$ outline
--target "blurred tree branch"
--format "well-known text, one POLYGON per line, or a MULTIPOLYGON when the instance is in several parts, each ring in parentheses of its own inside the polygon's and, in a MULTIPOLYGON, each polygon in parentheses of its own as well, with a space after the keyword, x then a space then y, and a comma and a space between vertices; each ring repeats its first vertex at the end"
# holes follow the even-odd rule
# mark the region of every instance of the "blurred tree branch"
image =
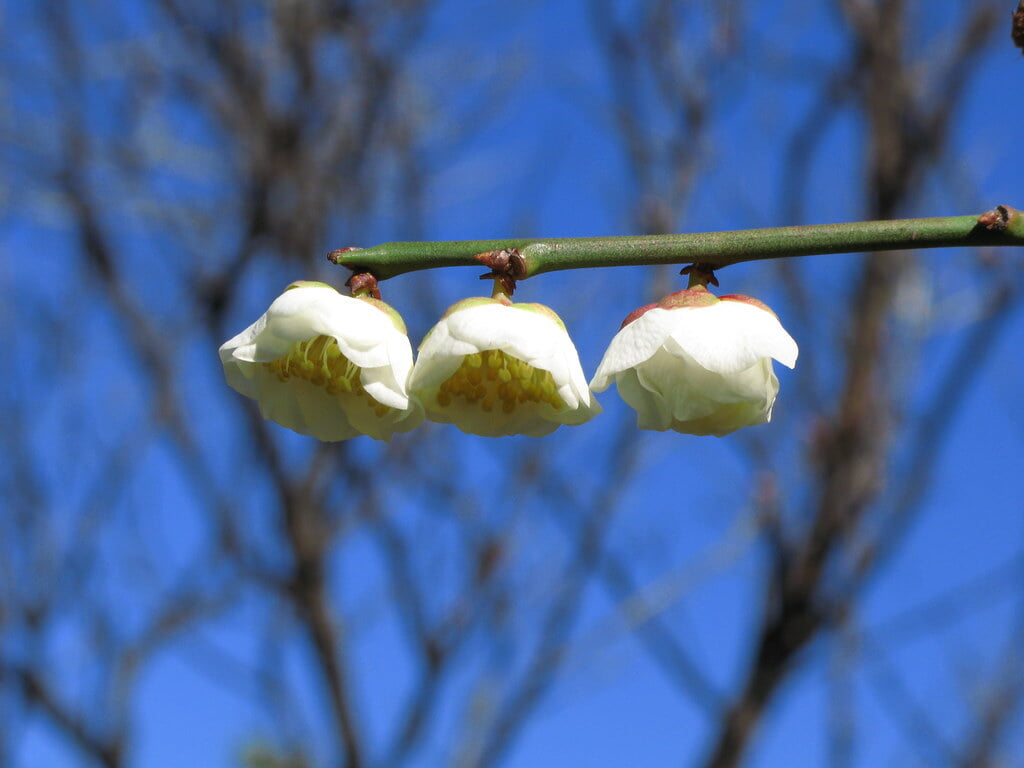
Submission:
MULTIPOLYGON (((655 527, 700 516, 700 504, 674 500, 663 519, 633 515, 656 491, 644 491, 648 441, 623 412, 598 442, 560 432, 549 441, 477 443, 431 426, 388 445, 315 446, 283 434, 225 391, 211 349, 296 271, 325 272, 317 256, 338 239, 360 243, 380 220, 418 236, 433 202, 431 154, 441 122, 459 140, 474 138, 507 105, 498 62, 480 81, 485 98, 469 98, 451 75, 474 78, 467 41, 438 27, 440 3, 260 0, 62 1, 10 11, 26 26, 2 55, 4 89, 18 91, 0 114, 3 147, 18 196, 12 217, 52 239, 31 286, 16 285, 0 310, 14 363, 1 394, 0 696, 16 710, 2 730, 0 755, 24 762, 19 740, 39 722, 73 761, 112 767, 139 763, 141 679, 172 652, 219 686, 237 686, 263 729, 242 759, 254 766, 496 765, 509 762, 543 704, 607 636, 587 623, 598 591, 604 620, 626 628, 680 698, 701 713, 707 766, 738 765, 752 750, 758 725, 817 639, 846 632, 841 687, 875 670, 870 649, 883 644, 892 675, 901 674, 884 628, 855 625, 860 596, 901 544, 933 480, 953 404, 985 364, 1019 301, 1019 285, 979 269, 977 322, 962 337, 919 412, 906 414, 890 369, 921 346, 897 329, 898 292, 913 276, 906 257, 864 257, 847 308, 830 299, 843 344, 839 386, 817 380, 800 416, 816 419, 804 475, 753 437, 748 445, 759 485, 693 569, 664 573, 616 533, 631 524, 655 527), (672 610, 737 556, 731 536, 752 532, 768 564, 752 581, 762 601, 739 672, 723 674, 672 610), (439 78, 422 52, 451 61, 439 78)), ((658 2, 633 6, 595 0, 586 7, 611 98, 599 121, 617 141, 630 176, 615 200, 633 228, 655 235, 682 227, 699 187, 714 171, 715 143, 731 105, 750 96, 758 10, 745 3, 658 2)), ((915 212, 931 171, 942 158, 999 14, 989 2, 965 10, 955 38, 932 60, 911 50, 911 0, 840 1, 847 50, 781 151, 791 171, 781 207, 800 219, 830 122, 852 112, 867 124, 864 214, 885 219, 915 212)), ((983 680, 984 694, 941 756, 953 765, 994 765, 1018 718, 1022 694, 1016 629, 983 680)), ((443 290, 427 280, 395 288, 413 328, 433 317, 443 290)), ((823 312, 795 269, 791 295, 809 324, 823 312)), ((682 468, 683 441, 668 455, 674 473, 703 488, 709 467, 682 468)), ((839 741, 859 736, 853 697, 837 709, 839 741)), ((936 611, 969 593, 953 591, 912 619, 932 631, 936 611)), ((652 270, 646 294, 668 290, 668 271, 652 270)), ((1018 574, 1008 566, 991 576, 1005 586, 1018 574)), ((743 628, 715 626, 709 632, 737 635, 743 628)), ((915 732, 898 700, 892 710, 915 732)), ((791 428, 790 445, 811 429, 791 428)))

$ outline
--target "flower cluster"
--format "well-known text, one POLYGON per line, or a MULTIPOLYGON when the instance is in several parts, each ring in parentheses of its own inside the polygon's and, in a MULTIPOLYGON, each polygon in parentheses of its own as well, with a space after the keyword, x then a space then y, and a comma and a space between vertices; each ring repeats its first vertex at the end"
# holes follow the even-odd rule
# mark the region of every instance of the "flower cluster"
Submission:
POLYGON ((746 296, 713 296, 703 286, 680 291, 632 313, 615 336, 588 386, 575 348, 559 316, 544 305, 512 302, 505 296, 466 299, 452 306, 421 342, 416 363, 401 315, 383 301, 365 296, 348 297, 321 283, 293 283, 255 323, 220 347, 220 356, 229 386, 257 401, 263 416, 297 432, 330 442, 365 434, 385 441, 420 424, 425 419, 454 425, 464 432, 491 437, 510 435, 544 436, 564 424, 581 424, 602 411, 592 392, 602 392, 614 381, 622 398, 637 411, 639 428, 722 436, 742 427, 769 422, 779 385, 770 360, 794 367, 798 348, 768 306, 746 296))

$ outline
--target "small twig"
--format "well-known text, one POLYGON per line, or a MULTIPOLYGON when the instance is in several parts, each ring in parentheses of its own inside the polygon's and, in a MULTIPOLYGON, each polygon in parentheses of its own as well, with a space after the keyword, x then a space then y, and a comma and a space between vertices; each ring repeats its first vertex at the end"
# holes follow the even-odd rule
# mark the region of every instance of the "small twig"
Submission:
POLYGON ((384 243, 367 249, 342 249, 330 252, 330 261, 357 271, 370 271, 381 280, 417 270, 456 266, 480 265, 482 256, 502 262, 498 254, 509 254, 504 269, 516 269, 515 280, 546 272, 579 268, 699 263, 715 269, 747 261, 823 254, 977 246, 1024 246, 1024 215, 1005 204, 983 214, 948 217, 869 221, 703 233, 581 238, 521 239, 384 243), (1005 216, 1006 226, 991 226, 1005 216))

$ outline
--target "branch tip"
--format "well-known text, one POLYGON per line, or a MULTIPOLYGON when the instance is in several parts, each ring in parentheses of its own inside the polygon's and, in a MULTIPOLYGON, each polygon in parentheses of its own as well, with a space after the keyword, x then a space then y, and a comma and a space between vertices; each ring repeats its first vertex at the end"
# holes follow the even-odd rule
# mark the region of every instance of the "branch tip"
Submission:
POLYGON ((327 255, 327 260, 331 263, 337 265, 343 265, 346 255, 352 252, 363 250, 363 248, 351 246, 332 250, 327 255))

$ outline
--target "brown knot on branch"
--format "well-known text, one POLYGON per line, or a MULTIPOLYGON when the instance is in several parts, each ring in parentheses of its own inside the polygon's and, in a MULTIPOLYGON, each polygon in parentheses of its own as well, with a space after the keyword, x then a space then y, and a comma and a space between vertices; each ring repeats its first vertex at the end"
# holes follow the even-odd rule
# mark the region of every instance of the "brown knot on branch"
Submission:
POLYGON ((1007 206, 1003 205, 998 205, 993 209, 979 216, 978 221, 978 225, 990 231, 997 232, 1003 232, 1007 230, 1009 226, 1013 210, 1007 206))
POLYGON ((368 295, 375 299, 381 300, 381 294, 378 285, 378 280, 372 273, 366 271, 362 272, 354 272, 346 282, 345 285, 350 288, 352 296, 368 295))
POLYGON ((483 252, 475 255, 475 259, 492 271, 480 276, 480 279, 493 279, 499 281, 506 294, 510 296, 514 293, 516 281, 525 278, 527 274, 526 263, 519 250, 515 248, 506 249, 483 252))

